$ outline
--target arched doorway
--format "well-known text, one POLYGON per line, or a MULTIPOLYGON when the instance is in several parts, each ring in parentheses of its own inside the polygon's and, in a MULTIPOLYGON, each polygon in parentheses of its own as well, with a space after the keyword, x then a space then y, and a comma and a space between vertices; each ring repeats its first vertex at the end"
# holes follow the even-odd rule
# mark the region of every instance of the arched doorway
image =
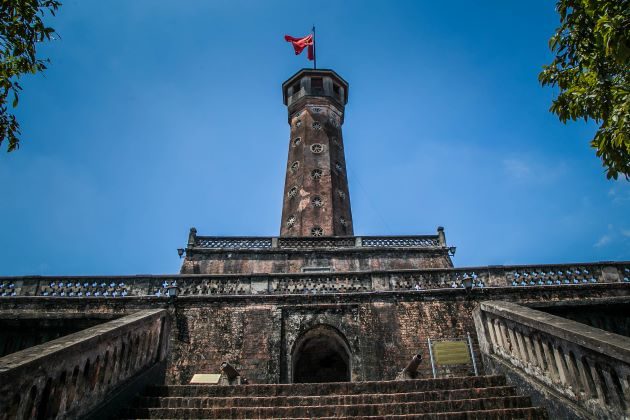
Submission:
POLYGON ((318 325, 305 332, 297 339, 292 352, 292 373, 293 383, 345 382, 350 380, 351 364, 349 347, 343 335, 333 327, 325 325, 318 325))

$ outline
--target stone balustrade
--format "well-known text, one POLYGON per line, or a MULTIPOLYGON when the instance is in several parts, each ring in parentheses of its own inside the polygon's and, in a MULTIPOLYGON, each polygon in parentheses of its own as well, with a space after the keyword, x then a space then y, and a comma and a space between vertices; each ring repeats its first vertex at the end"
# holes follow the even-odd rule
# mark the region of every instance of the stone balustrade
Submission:
POLYGON ((610 333, 579 323, 509 302, 481 302, 476 321, 478 335, 482 352, 499 358, 528 377, 561 394, 583 411, 596 418, 627 418, 630 412, 630 338, 610 333))
POLYGON ((310 249, 379 248, 442 248, 446 247, 443 235, 402 236, 336 237, 225 237, 197 236, 194 230, 189 237, 188 248, 188 253, 203 250, 288 250, 297 249, 301 250, 310 249))
POLYGON ((569 285, 577 286, 598 283, 630 283, 630 262, 607 263, 596 263, 526 266, 498 266, 357 272, 318 272, 285 274, 281 273, 263 274, 193 275, 83 276, 46 276, 0 277, 0 297, 23 296, 34 296, 84 298, 89 297, 118 299, 133 296, 167 296, 169 287, 177 286, 180 296, 201 295, 297 294, 302 293, 344 293, 398 291, 415 291, 439 289, 463 289, 467 280, 473 288, 496 287, 525 287, 569 285))
POLYGON ((103 402, 111 392, 131 378, 165 358, 168 339, 166 310, 142 310, 130 315, 39 345, 0 358, 0 419, 63 418, 82 418, 103 402))

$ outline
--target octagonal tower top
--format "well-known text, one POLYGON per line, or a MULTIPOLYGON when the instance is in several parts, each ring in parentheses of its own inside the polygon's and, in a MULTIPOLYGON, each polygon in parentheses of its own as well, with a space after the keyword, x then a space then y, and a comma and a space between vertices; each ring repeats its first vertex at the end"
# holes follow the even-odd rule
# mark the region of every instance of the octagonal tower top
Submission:
POLYGON ((323 69, 302 69, 295 74, 282 84, 283 94, 283 102, 289 109, 289 115, 296 106, 300 101, 300 99, 314 96, 323 97, 327 97, 339 106, 342 111, 348 100, 348 83, 333 70, 323 69))

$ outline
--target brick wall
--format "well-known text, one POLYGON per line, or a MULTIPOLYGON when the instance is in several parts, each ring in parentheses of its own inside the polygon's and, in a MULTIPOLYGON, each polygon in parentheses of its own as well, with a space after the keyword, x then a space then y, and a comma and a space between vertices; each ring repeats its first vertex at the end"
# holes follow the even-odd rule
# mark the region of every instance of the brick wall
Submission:
MULTIPOLYGON (((187 383, 194 373, 216 373, 222 361, 230 361, 252 383, 266 383, 289 382, 291 377, 291 351, 297 338, 308 329, 319 324, 329 325, 342 333, 352 353, 352 380, 380 380, 394 379, 396 375, 416 353, 421 352, 425 358, 420 370, 420 377, 431 377, 427 339, 464 338, 470 332, 478 363, 480 363, 472 311, 481 301, 491 299, 534 303, 544 301, 579 302, 586 298, 623 295, 630 295, 630 289, 621 284, 580 287, 560 286, 543 291, 533 289, 521 290, 499 288, 475 290, 471 296, 460 290, 395 293, 391 292, 355 294, 249 297, 214 299, 210 305, 207 298, 179 299, 176 323, 172 338, 167 381, 172 384, 187 383)), ((471 367, 452 368, 450 373, 454 375, 469 374, 471 367)))
POLYGON ((34 319, 39 317, 74 318, 78 317, 110 319, 145 308, 166 308, 173 319, 167 369, 167 382, 174 384, 186 384, 194 373, 218 373, 220 364, 227 359, 253 383, 273 383, 291 380, 291 349, 300 335, 317 324, 328 324, 342 334, 351 352, 352 380, 394 379, 396 375, 419 350, 424 356, 420 377, 430 377, 427 339, 463 337, 470 332, 476 347, 476 337, 471 312, 481 301, 506 300, 529 304, 561 302, 567 306, 630 295, 628 284, 615 284, 571 285, 519 288, 492 288, 474 289, 468 296, 463 289, 444 289, 418 291, 291 295, 189 296, 173 299, 153 297, 99 298, 21 297, 0 299, 0 318, 34 319))
POLYGON ((448 268, 453 266, 446 250, 433 251, 425 250, 399 250, 395 251, 381 250, 343 250, 312 252, 298 251, 294 252, 286 251, 242 251, 223 251, 200 253, 196 254, 192 259, 186 259, 181 268, 181 274, 277 273, 300 273, 304 267, 329 267, 336 272, 342 272, 431 268, 448 268))

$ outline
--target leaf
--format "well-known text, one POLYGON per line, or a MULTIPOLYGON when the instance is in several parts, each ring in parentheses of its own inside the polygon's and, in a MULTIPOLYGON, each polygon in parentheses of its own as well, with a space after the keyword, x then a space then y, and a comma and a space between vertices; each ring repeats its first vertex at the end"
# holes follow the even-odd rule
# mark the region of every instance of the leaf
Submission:
POLYGON ((544 66, 538 77, 541 86, 550 86, 558 89, 557 95, 552 101, 550 109, 564 124, 569 120, 593 120, 600 126, 591 142, 606 171, 607 179, 617 179, 620 173, 630 181, 630 93, 630 9, 630 0, 604 0, 592 1, 558 0, 555 7, 560 16, 560 25, 549 41, 549 48, 555 56, 551 64, 544 66))
POLYGON ((22 89, 18 81, 23 74, 33 74, 47 69, 44 63, 48 61, 37 58, 37 49, 38 43, 48 39, 55 33, 53 29, 44 25, 44 20, 58 9, 61 4, 58 0, 3 0, 0 6, 0 145, 7 141, 7 151, 13 151, 19 149, 21 132, 19 123, 13 114, 6 111, 10 93, 13 92, 12 107, 17 107, 19 103, 19 96, 18 92, 22 89))

